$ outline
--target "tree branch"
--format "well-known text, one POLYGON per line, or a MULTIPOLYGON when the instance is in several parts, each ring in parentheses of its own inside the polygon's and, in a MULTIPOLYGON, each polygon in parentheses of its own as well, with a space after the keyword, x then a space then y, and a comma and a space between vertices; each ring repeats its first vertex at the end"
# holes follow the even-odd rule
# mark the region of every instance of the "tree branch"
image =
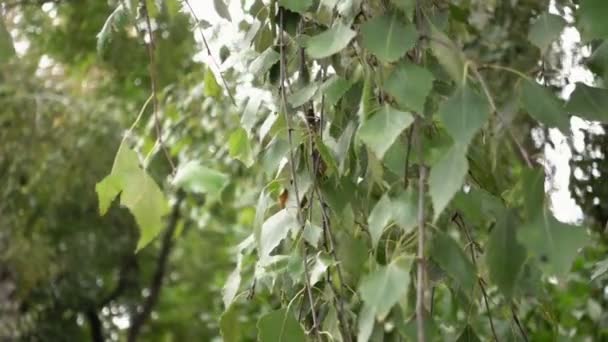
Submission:
POLYGON ((162 289, 163 279, 166 272, 168 261, 173 245, 173 236, 180 217, 180 206, 184 197, 184 193, 178 193, 176 202, 174 204, 169 218, 167 223, 167 227, 164 234, 160 251, 157 261, 155 271, 149 287, 149 296, 145 300, 141 306, 141 310, 135 314, 132 318, 127 340, 129 342, 135 342, 144 324, 149 317, 155 304, 158 300, 162 289))
POLYGON ((97 313, 96 308, 92 307, 85 311, 85 315, 88 320, 91 338, 91 341, 96 342, 104 342, 105 340, 103 334, 103 326, 101 321, 97 313))

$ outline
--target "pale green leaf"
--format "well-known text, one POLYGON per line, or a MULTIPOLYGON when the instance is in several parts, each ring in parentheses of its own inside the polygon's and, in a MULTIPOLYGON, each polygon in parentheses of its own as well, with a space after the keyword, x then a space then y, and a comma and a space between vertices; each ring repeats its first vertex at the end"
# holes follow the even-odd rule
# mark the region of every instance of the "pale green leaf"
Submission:
POLYGON ((173 180, 173 184, 187 191, 198 193, 204 193, 213 198, 220 195, 221 192, 228 182, 229 178, 228 176, 218 171, 206 167, 195 161, 191 161, 179 167, 173 180))
POLYGON ((332 337, 334 342, 344 342, 341 333, 340 328, 340 324, 335 306, 331 305, 333 306, 329 306, 328 312, 323 321, 322 326, 322 330, 328 332, 332 337))
POLYGON ((162 229, 163 225, 162 217, 168 213, 169 209, 166 198, 161 190, 151 177, 139 166, 139 160, 136 152, 121 144, 117 153, 111 173, 95 186, 99 199, 99 206, 102 214, 106 212, 113 198, 120 193, 121 205, 127 207, 134 217, 140 230, 140 235, 136 250, 141 249, 156 237, 162 229))
POLYGON ((224 342, 241 342, 243 339, 243 334, 241 328, 240 330, 241 324, 239 320, 239 315, 234 306, 230 306, 220 317, 220 331, 223 341, 224 342))
POLYGON ((389 94, 394 98, 398 105, 404 109, 412 110, 418 113, 423 113, 426 99, 432 88, 433 84, 433 75, 426 69, 411 63, 401 63, 393 71, 386 82, 385 87, 389 94))
POLYGON ((346 47, 352 39, 356 36, 356 32, 340 23, 336 23, 333 27, 318 35, 308 38, 305 43, 306 51, 311 58, 318 59, 328 57, 340 51, 346 47))
POLYGON ((328 79, 321 85, 320 90, 317 94, 317 97, 324 94, 325 102, 326 106, 332 106, 336 104, 352 86, 352 83, 347 80, 336 75, 334 75, 328 79))
POLYGON ((305 12, 312 6, 313 2, 312 0, 278 0, 279 5, 280 5, 294 12, 303 13, 305 12))
POLYGON ((518 223, 514 214, 507 212, 498 220, 491 233, 486 248, 486 264, 489 271, 490 278, 498 287, 505 297, 510 299, 514 292, 517 280, 521 271, 526 258, 526 252, 523 246, 517 240, 517 228, 518 223))
POLYGON ((329 149, 322 140, 320 136, 315 136, 314 139, 315 145, 320 156, 322 161, 325 163, 326 171, 326 175, 329 175, 335 172, 338 173, 338 166, 334 157, 329 149))
POLYGON ((377 16, 366 22, 361 26, 362 42, 363 47, 370 51, 382 61, 387 63, 396 61, 404 55, 409 50, 413 48, 418 38, 417 30, 413 24, 407 25, 400 20, 398 15, 394 14, 385 14, 377 16))
POLYGON ((528 80, 523 80, 522 85, 520 99, 523 107, 533 118, 550 127, 557 127, 563 132, 568 132, 569 124, 569 118, 560 100, 548 89, 535 82, 528 80))
POLYGON ((371 237, 372 243, 372 248, 375 249, 377 245, 384 230, 389 223, 392 219, 392 204, 387 194, 384 194, 381 198, 376 204, 372 210, 369 216, 368 221, 369 232, 371 237))
POLYGON ((604 260, 600 261, 595 264, 593 273, 591 276, 591 280, 594 280, 601 276, 602 276, 608 272, 608 258, 604 260))
POLYGON ((359 291, 366 306, 370 307, 381 322, 387 316, 393 306, 398 302, 401 297, 405 296, 410 280, 409 273, 409 266, 411 266, 411 260, 405 263, 401 263, 396 260, 385 266, 380 266, 362 279, 359 291))
POLYGON ((316 248, 317 248, 320 240, 322 236, 323 232, 322 228, 309 222, 307 222, 302 233, 303 238, 305 239, 307 243, 316 248))
POLYGON ((250 133, 252 129, 255 125, 258 120, 258 116, 260 111, 260 107, 263 99, 259 96, 253 95, 250 96, 244 109, 241 118, 241 126, 245 129, 247 133, 250 133))
POLYGON ((598 121, 606 123, 608 120, 608 89, 592 87, 588 86, 583 83, 577 83, 574 91, 571 95, 566 107, 567 112, 587 120, 598 121))
POLYGON ((227 279, 222 290, 222 297, 225 307, 227 311, 235 298, 241 282, 241 275, 242 255, 239 253, 238 257, 239 259, 235 268, 230 274, 227 279))
POLYGON ((549 48, 550 44, 558 38, 566 25, 566 21, 560 16, 545 12, 535 21, 531 27, 528 35, 528 39, 541 50, 543 54, 549 48))
POLYGON ((257 323, 258 333, 258 342, 306 342, 306 337, 303 328, 293 315, 286 307, 269 313, 262 316, 257 323))
POLYGON ((299 107, 303 105, 312 99, 318 90, 319 86, 315 83, 310 83, 302 88, 298 89, 287 97, 287 101, 294 107, 299 107))
POLYGON ((398 196, 392 199, 393 212, 392 216, 396 224, 402 228, 404 232, 408 232, 417 225, 418 197, 418 193, 412 190, 412 187, 408 187, 408 189, 398 194, 398 196))
POLYGON ((448 100, 441 104, 438 111, 438 115, 445 126, 447 131, 457 143, 465 146, 469 144, 476 134, 483 126, 490 115, 490 107, 487 99, 467 85, 464 85, 456 90, 448 100))
POLYGON ((207 69, 204 74, 204 87, 203 92, 205 96, 209 97, 218 98, 221 94, 222 89, 221 88, 216 79, 215 76, 211 70, 212 69, 207 69))
POLYGON ((518 230, 518 239, 526 248, 528 255, 534 258, 544 272, 549 275, 563 276, 568 273, 580 249, 588 244, 590 240, 585 228, 569 225, 556 220, 546 207, 536 215, 538 216, 530 221, 518 230))
POLYGON ((213 4, 216 12, 219 16, 231 22, 231 18, 228 7, 225 0, 214 0, 213 4))
POLYGON ((433 53, 441 65, 457 84, 460 84, 464 78, 464 67, 466 58, 459 47, 455 44, 443 33, 433 26, 431 28, 431 36, 429 41, 429 45, 433 53))
POLYGON ((269 175, 273 175, 276 173, 282 159, 286 157, 287 153, 289 150, 289 143, 286 141, 277 137, 272 140, 268 146, 262 158, 262 165, 265 172, 269 175))
POLYGON ((413 123, 414 119, 410 113, 399 111, 387 105, 386 105, 370 118, 363 123, 358 133, 359 137, 376 155, 381 160, 385 153, 403 131, 413 123))
POLYGON ((586 42, 596 39, 603 39, 608 38, 608 21, 605 20, 608 18, 608 2, 604 0, 581 0, 577 13, 577 26, 581 33, 582 38, 586 42))
POLYGON ((260 236, 260 246, 259 255, 260 259, 264 259, 268 257, 273 250, 278 246, 283 239, 285 239, 290 231, 298 228, 296 213, 286 207, 267 219, 262 226, 260 236))
POLYGON ((254 60, 251 63, 249 67, 249 71, 252 75, 259 76, 264 74, 275 64, 280 61, 280 55, 275 51, 273 47, 269 47, 254 60))
POLYGON ((375 314, 374 310, 370 305, 364 304, 359 314, 358 321, 358 327, 357 342, 368 342, 372 334, 375 322, 375 314))
POLYGON ((473 293, 473 290, 477 281, 477 276, 474 265, 469 260, 460 246, 452 237, 441 231, 435 231, 434 236, 431 242, 431 257, 447 274, 451 278, 456 282, 465 295, 470 297, 473 293))
POLYGON ((245 166, 249 167, 253 165, 254 161, 249 139, 246 132, 244 128, 239 128, 231 134, 228 141, 229 151, 230 156, 236 159, 241 161, 245 166))
POLYGON ((436 221, 439 216, 457 192, 461 190, 468 170, 468 164, 466 156, 466 147, 459 145, 453 145, 437 162, 431 169, 429 180, 429 190, 434 210, 434 217, 433 221, 436 221))

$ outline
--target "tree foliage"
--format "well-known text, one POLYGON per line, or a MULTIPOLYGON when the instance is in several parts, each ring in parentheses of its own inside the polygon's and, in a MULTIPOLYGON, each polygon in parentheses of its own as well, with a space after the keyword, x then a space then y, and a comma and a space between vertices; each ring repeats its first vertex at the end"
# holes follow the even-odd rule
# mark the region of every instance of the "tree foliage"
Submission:
POLYGON ((194 0, 59 1, 43 3, 21 0, 3 4, 0 25, 0 172, 5 180, 0 207, 2 262, 0 286, 18 289, 0 299, 9 312, 0 319, 0 337, 43 340, 90 339, 162 340, 289 341, 514 340, 607 339, 605 229, 608 214, 604 199, 606 45, 608 6, 599 0, 518 1, 328 0, 213 1, 203 19, 194 0), (559 180, 550 154, 562 145, 573 154, 569 187, 584 216, 560 221, 555 186, 559 180), (571 80, 573 67, 593 75, 590 81, 571 80), (581 41, 573 45, 565 30, 580 32, 581 41), (14 49, 22 41, 30 47, 14 49))

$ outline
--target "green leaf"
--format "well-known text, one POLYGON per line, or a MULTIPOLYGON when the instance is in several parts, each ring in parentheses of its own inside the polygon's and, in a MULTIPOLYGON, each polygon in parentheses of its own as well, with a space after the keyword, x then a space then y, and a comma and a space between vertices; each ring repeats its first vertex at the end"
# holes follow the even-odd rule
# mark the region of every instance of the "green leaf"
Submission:
POLYGON ((318 85, 315 83, 310 83, 302 88, 298 89, 287 97, 287 101, 294 107, 299 107, 303 105, 312 99, 316 93, 318 89, 318 85))
POLYGON ((516 216, 512 213, 506 212, 499 220, 490 234, 486 248, 486 263, 491 280, 495 283, 507 299, 511 299, 515 289, 516 283, 526 258, 526 252, 523 246, 517 240, 517 236, 516 232, 517 226, 516 216))
POLYGON ((468 170, 468 164, 466 156, 466 147, 459 145, 454 145, 443 155, 431 169, 429 180, 429 190, 434 210, 434 220, 435 222, 456 193, 461 190, 466 175, 468 170))
POLYGON ((385 153, 395 141, 402 131, 409 127, 413 123, 414 119, 410 113, 399 111, 387 105, 385 105, 382 109, 362 124, 358 134, 360 138, 376 155, 381 160, 385 153))
POLYGON ((482 96, 467 85, 464 85, 455 91, 449 99, 439 106, 438 115, 445 126, 447 131, 454 139, 458 143, 465 146, 469 144, 476 134, 483 126, 490 115, 490 107, 486 98, 482 96))
POLYGON ((332 106, 336 104, 352 86, 352 83, 347 80, 336 75, 334 75, 328 79, 321 85, 319 94, 317 92, 317 98, 321 95, 325 95, 325 102, 326 106, 332 106))
POLYGON ((460 288, 467 296, 471 296, 477 280, 477 275, 474 266, 464 253, 459 244, 452 238, 442 231, 435 231, 434 236, 431 242, 431 258, 458 284, 460 288))
POLYGON ((370 307, 381 322, 387 316, 391 309, 406 293, 410 282, 409 269, 411 266, 411 259, 396 260, 385 266, 379 266, 376 270, 371 273, 366 275, 362 280, 359 291, 366 306, 370 307))
POLYGON ((312 0, 279 0, 278 2, 280 6, 282 6, 294 12, 303 13, 304 13, 312 6, 313 2, 312 0))
POLYGON ((98 195, 100 211, 102 215, 107 211, 112 200, 120 193, 121 205, 127 207, 134 217, 140 230, 140 235, 136 250, 143 248, 159 234, 163 226, 162 217, 168 213, 169 209, 166 199, 162 191, 154 181, 140 166, 136 152, 121 144, 117 153, 111 173, 95 186, 98 195))
POLYGON ((262 102, 262 97, 253 95, 250 96, 244 109, 241 118, 241 126, 245 129, 247 133, 250 133, 252 129, 255 125, 258 120, 258 115, 260 111, 260 107, 262 102))
POLYGON ((441 65, 457 84, 460 84, 464 78, 464 67, 466 59, 460 48, 453 43, 446 35, 433 26, 431 28, 431 36, 429 41, 429 45, 433 53, 441 65))
POLYGON ((206 193, 209 197, 214 198, 220 195, 223 189, 229 181, 229 177, 222 173, 206 167, 195 161, 191 161, 179 167, 172 182, 176 186, 184 189, 184 190, 196 193, 206 193))
POLYGON ((528 35, 528 39, 544 53, 546 52, 552 42, 556 40, 560 35, 567 23, 561 16, 556 15, 545 12, 535 21, 531 27, 528 35))
POLYGON ((220 330, 222 338, 224 342, 239 342, 243 340, 242 331, 240 328, 241 324, 238 313, 233 305, 220 316, 220 330))
POLYGON ((536 120, 550 127, 557 127, 563 132, 568 132, 569 124, 569 118, 560 100, 548 89, 540 85, 533 81, 527 80, 523 80, 522 85, 520 99, 523 108, 536 120))
POLYGON ((327 168, 326 174, 329 175, 335 172, 336 174, 338 171, 338 166, 334 157, 331 152, 322 140, 318 135, 314 137, 315 145, 323 162, 324 162, 327 168))
POLYGON ((275 51, 273 47, 269 47, 254 60, 250 63, 249 69, 250 73, 255 76, 260 76, 264 74, 275 64, 280 61, 280 55, 275 51))
POLYGON ((387 63, 396 61, 404 55, 409 50, 413 48, 418 38, 417 30, 413 24, 407 25, 402 22, 396 14, 386 14, 377 16, 366 22, 361 26, 362 42, 363 47, 370 51, 382 61, 387 63))
POLYGON ((231 21, 231 17, 226 2, 223 0, 214 0, 213 5, 214 3, 214 8, 217 14, 221 17, 229 21, 231 21))
POLYGON ((369 216, 368 221, 369 232, 371 237, 372 243, 372 248, 375 249, 384 230, 389 223, 392 219, 392 204, 387 194, 384 194, 381 198, 376 204, 372 210, 369 216))
POLYGON ((277 137, 271 141, 266 150, 262 158, 262 165, 265 172, 269 175, 274 175, 276 172, 282 159, 284 158, 289 150, 289 143, 286 141, 277 137))
POLYGON ((8 61, 15 56, 15 51, 13 43, 12 37, 8 31, 0 15, 0 66, 8 61))
POLYGON ((392 199, 393 211, 392 216, 396 224, 402 228, 406 232, 417 226, 418 197, 418 193, 412 190, 412 187, 408 187, 408 189, 400 193, 396 198, 392 199))
POLYGON ((260 246, 259 255, 260 259, 264 259, 268 257, 273 250, 279 245, 282 240, 286 238, 289 231, 297 229, 298 225, 296 213, 286 208, 281 210, 266 220, 262 226, 260 236, 260 246))
POLYGON ((587 245, 590 240, 584 228, 570 225, 557 221, 547 208, 538 213, 537 217, 530 221, 518 230, 518 239, 526 248, 529 255, 534 258, 544 272, 548 275, 562 276, 568 273, 579 249, 587 245))
POLYGON ((577 16, 577 26, 581 33, 582 38, 586 42, 596 39, 601 39, 608 38, 608 23, 606 19, 608 16, 608 2, 601 0, 581 0, 578 11, 576 12, 577 16))
MULTIPOLYGON (((122 6, 120 3, 115 9, 108 17, 99 33, 96 35, 97 41, 97 50, 98 54, 102 55, 111 41, 113 32, 116 30, 122 29, 128 22, 129 16, 129 11, 122 6)), ((5 50, 1 48, 7 43, 2 44, 2 28, 0 28, 0 53, 4 53, 5 50)), ((1 57, 0 55, 0 62, 2 62, 1 57)), ((12 48, 12 42, 11 45, 12 48)))
POLYGON ((595 264, 593 273, 591 276, 591 280, 594 280, 607 273, 608 271, 608 258, 604 260, 600 261, 595 264))
POLYGON ((333 27, 318 35, 311 37, 305 41, 306 51, 311 58, 318 59, 328 57, 340 51, 346 47, 352 39, 356 36, 356 32, 352 30, 340 23, 336 23, 333 27))
POLYGON ((523 210, 526 216, 530 220, 537 216, 538 213, 542 211, 545 203, 545 190, 544 186, 545 180, 545 174, 543 169, 537 168, 535 169, 523 169, 521 176, 520 174, 523 203, 523 210))
POLYGON ((385 88, 401 107, 420 113, 424 112, 424 107, 426 99, 432 88, 433 84, 433 75, 427 70, 414 64, 408 63, 401 63, 391 74, 385 84, 385 88))
POLYGON ((306 342, 306 337, 304 331, 300 324, 288 310, 286 307, 266 314, 260 318, 257 324, 258 332, 258 341, 263 342, 306 342))
POLYGON ((244 128, 239 128, 231 134, 228 142, 229 148, 229 152, 230 156, 236 159, 241 161, 247 167, 252 166, 254 162, 251 148, 248 136, 244 128))
POLYGON ((566 110, 570 113, 588 120, 604 122, 604 123, 608 122, 608 89, 592 87, 588 86, 583 83, 577 83, 574 91, 571 95, 569 100, 566 106, 566 110))
POLYGON ((317 248, 322 235, 323 235, 323 230, 319 226, 309 223, 311 222, 306 222, 306 224, 302 233, 302 237, 312 246, 316 248, 317 248))
POLYGON ((369 305, 364 304, 359 314, 358 321, 358 325, 357 342, 368 342, 372 334, 375 322, 375 316, 374 309, 369 305))
POLYGON ((215 76, 211 70, 212 69, 206 69, 205 73, 204 74, 204 87, 203 92, 205 96, 215 98, 219 98, 220 95, 222 90, 215 77, 215 76))
POLYGON ((234 270, 230 274, 227 279, 222 290, 222 297, 226 310, 228 310, 237 294, 241 281, 241 271, 242 259, 242 255, 239 251, 237 264, 234 270))

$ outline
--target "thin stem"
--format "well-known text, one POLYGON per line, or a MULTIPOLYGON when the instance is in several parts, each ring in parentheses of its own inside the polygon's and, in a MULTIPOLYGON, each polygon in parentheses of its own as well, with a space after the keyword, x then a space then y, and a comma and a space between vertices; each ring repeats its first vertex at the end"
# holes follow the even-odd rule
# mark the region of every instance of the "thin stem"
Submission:
POLYGON ((207 53, 215 67, 217 69, 225 89, 233 105, 236 106, 236 102, 234 97, 228 85, 219 65, 213 56, 210 47, 206 38, 203 31, 200 26, 200 21, 197 16, 195 12, 191 6, 188 0, 183 0, 192 16, 196 22, 196 26, 202 38, 203 44, 207 53))
POLYGON ((159 107, 157 94, 158 90, 155 55, 155 48, 156 50, 154 35, 148 10, 146 1, 142 0, 141 2, 143 16, 144 16, 149 37, 149 42, 146 44, 149 57, 149 67, 150 83, 152 95, 153 111, 154 120, 156 131, 157 139, 160 147, 163 151, 167 160, 171 167, 173 173, 175 173, 176 169, 175 165, 167 148, 163 142, 162 131, 159 114, 159 107))
MULTIPOLYGON (((488 296, 485 287, 481 278, 479 278, 478 281, 480 288, 481 288, 484 301, 490 325, 491 330, 494 338, 494 340, 498 342, 499 340, 497 336, 493 322, 493 318, 490 309, 488 300, 488 296)), ((473 245, 471 245, 471 249, 473 249, 473 245)))
POLYGON ((525 331, 517 315, 514 307, 512 305, 511 307, 511 311, 513 319, 518 327, 519 330, 521 335, 525 342, 528 342, 529 340, 525 331))
MULTIPOLYGON (((477 68, 473 65, 471 69, 473 73, 479 82, 490 104, 492 111, 496 113, 496 114, 506 127, 512 139, 516 145, 522 157, 526 163, 529 168, 534 167, 528 154, 524 148, 521 144, 516 138, 511 126, 507 122, 498 109, 491 93, 487 84, 482 76, 479 72, 477 68)), ((509 67, 505 69, 510 69, 509 67)))
POLYGON ((416 124, 415 140, 418 149, 419 167, 419 180, 418 215, 418 246, 417 257, 418 261, 417 274, 416 316, 418 335, 418 342, 426 342, 425 334, 424 309, 426 266, 424 253, 425 245, 425 196, 426 168, 422 161, 423 151, 421 133, 421 119, 418 118, 416 124))
MULTIPOLYGON (((284 36, 283 24, 284 26, 283 10, 279 8, 279 21, 280 31, 279 36, 280 58, 280 83, 279 88, 281 101, 281 105, 286 124, 288 128, 289 160, 291 171, 292 184, 294 191, 297 209, 297 218, 300 225, 302 228, 304 225, 304 221, 302 216, 300 204, 301 204, 299 191, 297 182, 295 162, 295 158, 293 150, 293 129, 290 115, 286 112, 288 108, 287 104, 285 87, 286 75, 286 60, 283 35, 284 36)), ((306 261, 306 252, 305 254, 304 267, 306 291, 310 306, 313 325, 312 329, 317 339, 320 340, 318 329, 319 326, 316 315, 315 308, 306 261)))

